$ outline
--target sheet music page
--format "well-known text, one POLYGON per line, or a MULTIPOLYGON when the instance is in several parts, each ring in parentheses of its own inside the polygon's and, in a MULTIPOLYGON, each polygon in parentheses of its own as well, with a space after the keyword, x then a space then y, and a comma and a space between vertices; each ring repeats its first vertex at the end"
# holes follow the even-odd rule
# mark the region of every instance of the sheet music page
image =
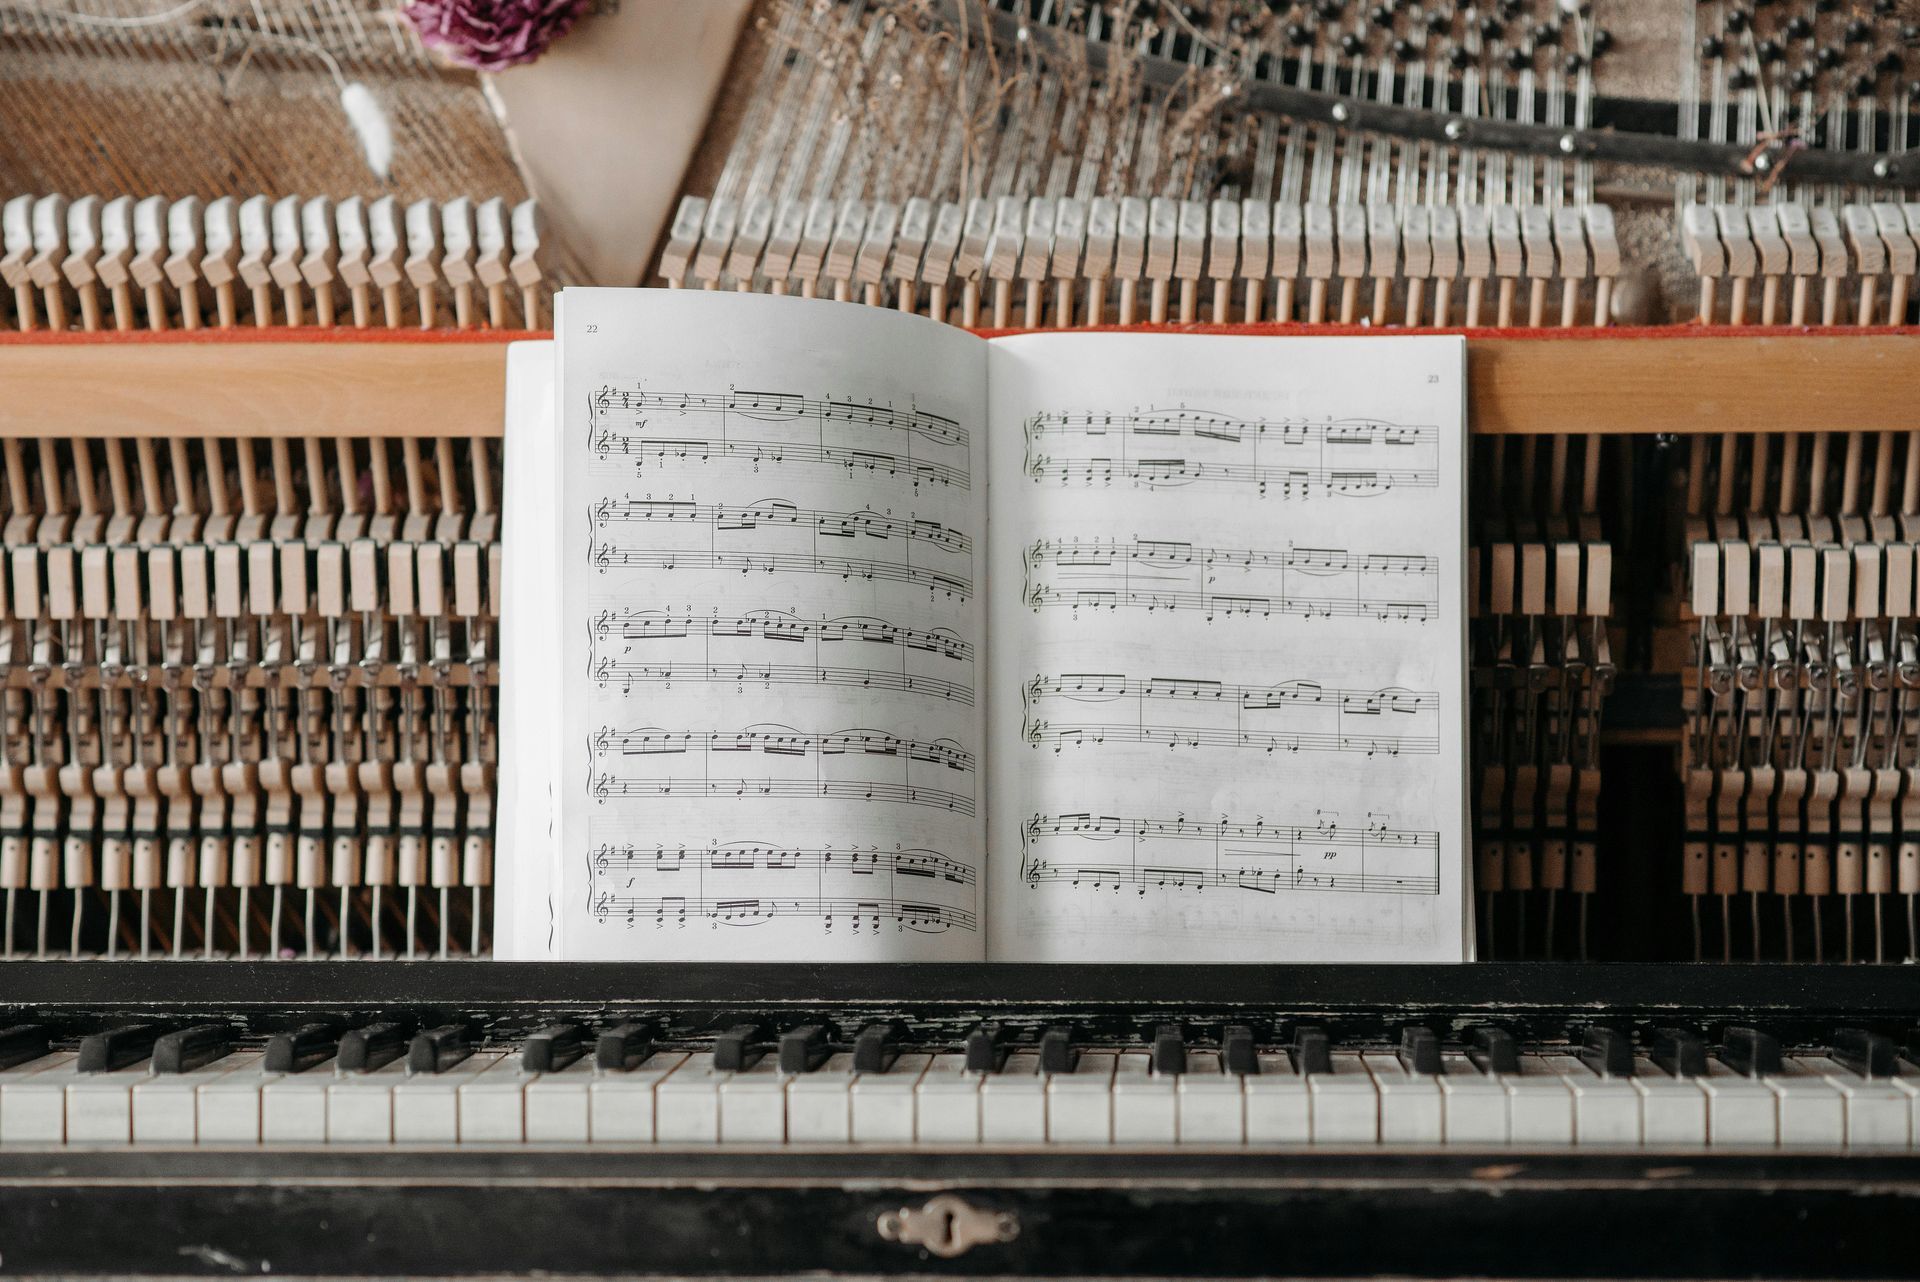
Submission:
POLYGON ((562 294, 560 419, 565 446, 562 498, 562 672, 559 956, 564 958, 848 961, 980 959, 984 951, 984 343, 961 331, 900 313, 821 301, 719 293, 572 289, 562 294))
POLYGON ((1116 334, 1024 336, 994 341, 989 360, 992 494, 991 822, 990 957, 1018 961, 1459 961, 1466 955, 1465 886, 1464 341, 1448 337, 1334 339, 1116 334))

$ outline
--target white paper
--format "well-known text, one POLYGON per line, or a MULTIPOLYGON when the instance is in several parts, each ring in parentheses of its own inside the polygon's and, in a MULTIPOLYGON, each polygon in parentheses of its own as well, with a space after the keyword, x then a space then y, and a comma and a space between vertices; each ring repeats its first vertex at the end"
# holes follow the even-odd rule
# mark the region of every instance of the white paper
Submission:
POLYGON ((1464 343, 1458 338, 1291 339, 1157 335, 1033 335, 995 341, 990 361, 992 452, 990 739, 990 956, 1001 961, 1460 961, 1465 955, 1464 343))
POLYGON ((565 958, 872 961, 977 959, 983 956, 985 605, 984 344, 935 322, 820 301, 647 291, 567 290, 561 306, 561 680, 558 955, 565 958))

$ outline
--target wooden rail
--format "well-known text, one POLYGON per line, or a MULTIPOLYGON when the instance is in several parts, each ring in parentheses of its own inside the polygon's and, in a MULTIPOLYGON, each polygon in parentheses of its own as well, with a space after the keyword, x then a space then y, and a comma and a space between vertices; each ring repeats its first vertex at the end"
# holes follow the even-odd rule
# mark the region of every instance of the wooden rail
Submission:
MULTIPOLYGON (((255 436, 493 436, 501 433, 505 350, 497 342, 281 341, 0 344, 0 437, 255 436)), ((1612 337, 1468 337, 1470 422, 1475 433, 1572 434, 1920 430, 1920 334, 1856 331, 1757 335, 1641 334, 1612 337)))

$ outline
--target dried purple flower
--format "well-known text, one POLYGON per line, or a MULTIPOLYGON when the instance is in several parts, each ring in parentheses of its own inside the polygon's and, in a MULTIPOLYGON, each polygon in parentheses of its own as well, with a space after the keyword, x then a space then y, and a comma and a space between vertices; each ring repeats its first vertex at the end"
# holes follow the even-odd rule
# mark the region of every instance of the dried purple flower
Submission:
POLYGON ((483 71, 496 71, 530 62, 541 56, 555 40, 566 34, 589 6, 592 0, 410 0, 404 11, 425 44, 460 65, 483 71))

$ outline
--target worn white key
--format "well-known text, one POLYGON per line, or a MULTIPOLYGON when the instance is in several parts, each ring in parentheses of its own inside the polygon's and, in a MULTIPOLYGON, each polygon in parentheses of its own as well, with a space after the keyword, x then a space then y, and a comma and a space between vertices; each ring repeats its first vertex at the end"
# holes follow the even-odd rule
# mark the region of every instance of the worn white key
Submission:
POLYGON ((1893 1079, 1871 1079, 1858 1075, 1832 1058, 1822 1057, 1799 1061, 1805 1068, 1818 1073, 1843 1097, 1846 1117, 1846 1145, 1851 1150, 1908 1149, 1912 1138, 1911 1104, 1908 1094, 1896 1086, 1893 1079))
POLYGON ((1571 1145, 1575 1138, 1573 1096, 1562 1076, 1540 1062, 1539 1056, 1523 1055, 1519 1057, 1521 1071, 1517 1074, 1503 1074, 1501 1080, 1508 1094, 1509 1138, 1513 1144, 1571 1145))
POLYGON ((1243 1144, 1246 1139, 1245 1100, 1241 1076, 1221 1072, 1219 1053, 1210 1051, 1190 1052, 1187 1072, 1179 1076, 1177 1088, 1177 1140, 1184 1144, 1243 1144))
POLYGON ((855 1143, 908 1144, 914 1140, 916 1089, 918 1082, 932 1062, 933 1056, 926 1054, 902 1054, 885 1073, 859 1075, 850 1088, 852 1138, 855 1143))
POLYGON ((695 1054, 660 1082, 654 1093, 656 1139, 662 1143, 714 1144, 719 1140, 719 1087, 731 1074, 714 1068, 712 1054, 695 1054))
POLYGON ((1397 1055, 1387 1051, 1363 1054, 1362 1059, 1373 1080, 1377 1092, 1379 1139, 1382 1143, 1419 1144, 1438 1144, 1444 1142, 1444 1100, 1437 1076, 1411 1073, 1397 1055))
POLYGON ((1113 1140, 1113 1080, 1118 1058, 1114 1053, 1089 1051, 1081 1054, 1071 1073, 1051 1074, 1047 1084, 1047 1138, 1050 1143, 1110 1144, 1113 1140))
POLYGON ((976 1144, 982 1139, 981 1108, 982 1076, 965 1071, 965 1056, 960 1054, 937 1055, 916 1086, 916 1139, 922 1143, 976 1144))
POLYGON ((1331 1056, 1332 1072, 1311 1074, 1306 1078, 1312 1102, 1312 1143, 1318 1145, 1373 1144, 1379 1140, 1379 1096, 1360 1054, 1349 1052, 1334 1052, 1331 1056))
POLYGON ((1178 1140, 1178 1087, 1186 1074, 1154 1074, 1150 1072, 1151 1057, 1143 1052, 1129 1052, 1118 1055, 1112 1087, 1112 1139, 1117 1144, 1173 1144, 1178 1140))
POLYGON ((189 1145, 202 1142, 199 1127, 199 1093, 208 1086, 236 1072, 256 1069, 262 1055, 256 1051, 230 1053, 198 1070, 175 1074, 156 1074, 135 1085, 132 1092, 132 1135, 135 1144, 174 1144, 189 1145))
POLYGON ((788 1080, 777 1071, 777 1059, 771 1053, 744 1070, 735 1073, 719 1084, 718 1092, 718 1137, 722 1143, 782 1144, 786 1139, 786 1095, 788 1080))
MULTIPOLYGON (((654 1142, 656 1138, 657 1093, 659 1085, 695 1057, 677 1053, 654 1054, 631 1071, 599 1073, 589 1086, 590 1137, 593 1142, 654 1142)), ((711 1055, 705 1057, 706 1071, 711 1072, 711 1055)))
MULTIPOLYGON (((1895 1076, 1891 1080, 1892 1085, 1909 1100, 1909 1131, 1912 1146, 1920 1149, 1920 1071, 1909 1060, 1902 1058, 1897 1064, 1895 1076)), ((4 1142, 4 1132, 0 1132, 0 1142, 4 1142)))
POLYGON ((1765 1079, 1776 1095, 1778 1106, 1780 1147, 1838 1149, 1846 1144, 1846 1099, 1823 1075, 1793 1057, 1784 1059, 1781 1072, 1765 1079))
POLYGON ((1465 1053, 1442 1052, 1443 1072, 1438 1082, 1442 1097, 1444 1138, 1448 1145, 1502 1144, 1508 1141, 1508 1091, 1497 1077, 1483 1072, 1465 1053))
POLYGON ((66 1125, 66 1142, 70 1144, 96 1143, 125 1144, 132 1142, 132 1093, 134 1086, 150 1078, 150 1064, 143 1063, 110 1072, 78 1074, 65 1087, 66 1125))
POLYGON ((1283 1051, 1259 1055, 1260 1072, 1243 1081, 1246 1137, 1249 1144, 1307 1144, 1312 1138, 1312 1102, 1306 1078, 1297 1072, 1289 1055, 1283 1051))
POLYGON ((403 1057, 370 1072, 352 1072, 338 1075, 328 1084, 326 1104, 326 1135, 328 1143, 392 1144, 394 1138, 394 1090, 408 1078, 403 1057))
POLYGON ((1761 1079, 1749 1078, 1716 1059, 1709 1059, 1707 1076, 1700 1081, 1708 1102, 1708 1143, 1714 1147, 1775 1147, 1779 1140, 1777 1094, 1761 1079))
POLYGON ((786 1087, 786 1139, 792 1143, 849 1143, 852 1137, 851 1100, 850 1092, 855 1079, 850 1052, 831 1055, 815 1070, 788 1079, 786 1087))
POLYGON ((1574 1143, 1585 1146, 1637 1146, 1641 1141, 1641 1096, 1629 1077, 1607 1077, 1596 1073, 1574 1055, 1537 1056, 1540 1065, 1560 1074, 1573 1097, 1575 1125, 1574 1143))
POLYGON ((1038 1074, 1038 1055, 1031 1052, 1021 1052, 1008 1055, 1000 1072, 984 1076, 980 1091, 981 1140, 987 1143, 1043 1144, 1046 1140, 1046 1080, 1038 1074))
POLYGON ((1646 1147, 1702 1147, 1708 1142, 1707 1096, 1699 1079, 1671 1076, 1648 1056, 1637 1056, 1633 1084, 1641 1099, 1641 1137, 1646 1147))
POLYGON ((522 1143, 526 1141, 525 1090, 541 1074, 529 1074, 522 1069, 518 1054, 502 1055, 492 1066, 457 1086, 457 1131, 459 1144, 522 1143))
POLYGON ((596 1078, 592 1055, 585 1055, 558 1071, 541 1073, 527 1083, 523 1098, 525 1135, 529 1143, 585 1143, 591 1138, 590 1115, 590 1088, 596 1078))
MULTIPOLYGON (((264 1140, 264 1089, 288 1075, 264 1071, 261 1058, 255 1058, 251 1063, 201 1086, 197 1093, 197 1125, 201 1145, 258 1145, 264 1140)), ((311 1076, 316 1080, 309 1092, 309 1099, 317 1102, 310 1130, 291 1142, 325 1143, 325 1080, 331 1076, 330 1066, 319 1066, 300 1076, 311 1076)))
POLYGON ((64 1085, 76 1077, 77 1052, 55 1052, 0 1073, 0 1144, 60 1144, 65 1140, 64 1085))

